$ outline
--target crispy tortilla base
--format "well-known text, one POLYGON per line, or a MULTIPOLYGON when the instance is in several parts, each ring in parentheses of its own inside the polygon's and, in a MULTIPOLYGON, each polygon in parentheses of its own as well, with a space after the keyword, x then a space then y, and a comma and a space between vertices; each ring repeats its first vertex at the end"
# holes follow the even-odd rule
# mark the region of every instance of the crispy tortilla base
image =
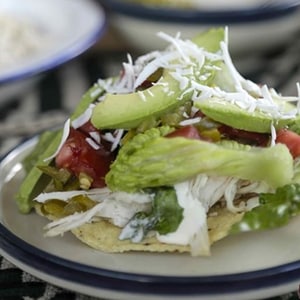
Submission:
MULTIPOLYGON (((95 249, 111 253, 119 253, 131 251, 160 252, 177 252, 181 253, 186 252, 190 252, 190 247, 186 246, 160 243, 155 237, 145 238, 141 243, 133 243, 129 240, 120 240, 118 239, 121 229, 117 227, 105 220, 102 220, 97 222, 85 224, 71 231, 82 242, 95 249)), ((238 222, 242 219, 244 213, 233 214, 224 208, 216 207, 208 218, 208 223, 210 243, 211 244, 227 236, 232 225, 238 222)), ((41 210, 41 205, 38 203, 35 207, 37 213, 44 216, 41 210)), ((46 217, 51 220, 55 219, 52 215, 47 215, 46 217)))

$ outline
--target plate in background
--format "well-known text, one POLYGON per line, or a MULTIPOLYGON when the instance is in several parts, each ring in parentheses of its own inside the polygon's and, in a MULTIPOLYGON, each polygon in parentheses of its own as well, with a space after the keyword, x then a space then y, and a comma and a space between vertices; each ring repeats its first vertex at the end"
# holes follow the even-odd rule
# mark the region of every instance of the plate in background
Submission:
POLYGON ((0 103, 23 92, 35 83, 40 77, 40 75, 65 63, 83 53, 98 41, 104 33, 106 26, 106 16, 101 6, 91 0, 25 0, 21 1, 17 0, 0 0, 0 21, 6 20, 2 23, 10 29, 5 31, 8 36, 6 40, 0 39, 0 40, 6 48, 7 61, 10 58, 9 49, 21 48, 22 55, 18 54, 11 50, 11 55, 14 55, 12 62, 1 64, 0 58, 0 103), (19 38, 9 38, 18 31, 19 38), (26 38, 22 40, 20 37, 25 37, 32 42, 25 44, 26 38), (23 30, 19 28, 23 26, 23 30))
POLYGON ((197 7, 183 9, 179 7, 156 5, 148 5, 146 0, 134 1, 126 0, 98 0, 98 2, 106 6, 110 15, 111 25, 130 46, 133 46, 141 52, 147 52, 151 50, 163 49, 167 46, 165 42, 156 36, 157 32, 162 31, 174 36, 180 31, 182 38, 191 38, 203 31, 213 27, 228 26, 229 30, 229 48, 231 53, 234 57, 243 55, 248 56, 258 53, 269 51, 274 51, 277 47, 281 47, 291 40, 300 29, 299 17, 300 17, 300 0, 291 0, 279 1, 275 0, 227 1, 220 4, 221 0, 208 1, 200 8, 201 2, 197 7))

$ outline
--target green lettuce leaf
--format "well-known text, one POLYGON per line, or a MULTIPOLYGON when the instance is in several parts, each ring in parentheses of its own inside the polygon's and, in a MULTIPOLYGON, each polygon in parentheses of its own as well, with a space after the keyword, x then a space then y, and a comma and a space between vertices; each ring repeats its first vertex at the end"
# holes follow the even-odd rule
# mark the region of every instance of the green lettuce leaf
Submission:
POLYGON ((170 131, 170 128, 160 127, 162 128, 153 128, 141 134, 136 135, 133 139, 127 142, 120 150, 116 159, 112 165, 110 170, 106 177, 106 184, 113 190, 121 190, 129 192, 135 192, 149 187, 172 186, 176 183, 184 181, 201 173, 218 176, 229 176, 254 181, 263 181, 275 188, 290 183, 293 176, 293 160, 286 146, 282 144, 278 144, 272 147, 264 148, 253 147, 237 149, 208 142, 180 137, 167 138, 163 136, 170 131))
POLYGON ((231 233, 235 233, 258 230, 262 230, 274 228, 279 227, 285 225, 289 222, 291 218, 300 213, 300 184, 292 184, 290 185, 286 185, 277 189, 275 193, 261 193, 259 199, 260 205, 256 207, 250 211, 245 213, 242 220, 234 225, 231 229, 231 233))

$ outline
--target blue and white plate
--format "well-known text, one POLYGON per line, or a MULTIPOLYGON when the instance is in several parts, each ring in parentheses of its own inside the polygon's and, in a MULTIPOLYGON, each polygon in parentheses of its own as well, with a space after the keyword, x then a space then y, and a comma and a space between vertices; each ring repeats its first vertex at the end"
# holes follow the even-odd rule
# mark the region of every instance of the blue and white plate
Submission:
POLYGON ((2 58, 5 47, 7 54, 7 60, 10 60, 9 49, 19 49, 22 54, 11 53, 16 60, 3 65, 0 59, 0 101, 3 101, 12 96, 22 92, 27 86, 33 82, 43 73, 59 66, 67 62, 81 54, 97 42, 104 33, 106 26, 106 16, 101 6, 97 3, 91 0, 21 0, 0 0, 0 24, 7 27, 5 31, 2 27, 2 33, 5 32, 7 39, 0 38, 2 52, 0 58, 2 58), (19 34, 19 38, 27 35, 28 41, 16 38, 14 40, 10 37, 19 34), (9 44, 15 40, 15 47, 9 44), (26 53, 27 49, 32 49, 26 53))
POLYGON ((229 237, 213 245, 211 257, 190 257, 189 255, 171 254, 131 253, 127 254, 109 254, 94 250, 83 244, 69 233, 61 237, 47 238, 43 237, 43 228, 47 221, 34 213, 23 215, 18 212, 14 198, 23 176, 21 161, 28 154, 38 140, 34 138, 24 142, 3 158, 0 164, 0 253, 17 266, 37 277, 61 287, 89 295, 107 299, 158 300, 174 299, 223 300, 231 300, 260 299, 283 294, 297 290, 300 280, 300 218, 295 218, 288 226, 278 229, 229 237))
POLYGON ((161 31, 175 36, 179 31, 183 38, 190 38, 211 27, 228 26, 229 30, 229 45, 232 54, 249 56, 256 52, 275 50, 277 47, 282 46, 293 37, 296 32, 300 30, 299 16, 300 16, 300 0, 287 0, 283 1, 275 0, 248 0, 240 1, 236 0, 226 1, 219 0, 201 1, 186 1, 198 3, 195 7, 185 9, 174 6, 148 5, 146 0, 135 1, 127 0, 97 0, 102 4, 106 5, 111 13, 112 21, 111 23, 119 32, 129 44, 144 52, 151 50, 164 49, 166 43, 156 37, 156 33, 161 31))

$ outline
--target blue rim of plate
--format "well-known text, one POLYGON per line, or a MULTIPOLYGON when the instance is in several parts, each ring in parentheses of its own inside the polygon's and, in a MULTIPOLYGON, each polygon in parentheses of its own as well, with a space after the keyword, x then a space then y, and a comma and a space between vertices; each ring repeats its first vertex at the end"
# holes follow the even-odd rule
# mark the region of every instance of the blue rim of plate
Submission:
POLYGON ((99 5, 92 1, 86 1, 88 5, 94 5, 94 8, 98 10, 100 16, 101 16, 92 31, 88 34, 81 40, 67 49, 55 55, 50 56, 42 60, 42 63, 32 65, 27 68, 21 69, 16 72, 12 74, 4 75, 5 76, 0 75, 0 85, 3 84, 15 82, 20 80, 29 78, 35 76, 53 69, 79 56, 80 55, 96 43, 104 33, 106 29, 107 25, 107 18, 103 8, 99 5))
POLYGON ((284 1, 273 4, 252 7, 248 9, 222 10, 209 10, 187 9, 181 9, 149 6, 128 2, 130 1, 118 0, 99 0, 112 11, 139 19, 143 19, 155 21, 160 21, 168 23, 172 22, 176 22, 190 24, 208 24, 206 25, 216 24, 223 25, 245 23, 262 21, 262 22, 287 16, 295 12, 300 8, 300 1, 284 1))
MULTIPOLYGON (((218 295, 235 294, 233 293, 256 291, 263 289, 274 287, 300 280, 300 260, 260 270, 238 273, 220 275, 202 276, 170 276, 142 274, 127 272, 123 272, 102 268, 94 267, 63 258, 40 249, 19 238, 0 222, 0 248, 8 255, 18 261, 32 268, 49 276, 94 288, 103 289, 116 292, 127 292, 135 294, 139 293, 158 296, 173 296, 218 295)), ((37 140, 37 136, 27 139, 10 151, 1 158, 0 163, 7 157, 14 154, 19 148, 29 146, 37 140)))
POLYGON ((122 293, 143 294, 162 296, 169 296, 222 295, 253 291, 276 286, 299 279, 300 273, 299 268, 293 267, 294 263, 287 264, 283 266, 271 268, 261 271, 255 271, 244 273, 203 277, 195 277, 161 276, 138 274, 114 271, 106 269, 97 268, 64 259, 48 253, 32 246, 16 237, 0 223, 0 243, 1 249, 11 257, 31 268, 55 278, 83 285, 94 288, 109 290, 122 293))

